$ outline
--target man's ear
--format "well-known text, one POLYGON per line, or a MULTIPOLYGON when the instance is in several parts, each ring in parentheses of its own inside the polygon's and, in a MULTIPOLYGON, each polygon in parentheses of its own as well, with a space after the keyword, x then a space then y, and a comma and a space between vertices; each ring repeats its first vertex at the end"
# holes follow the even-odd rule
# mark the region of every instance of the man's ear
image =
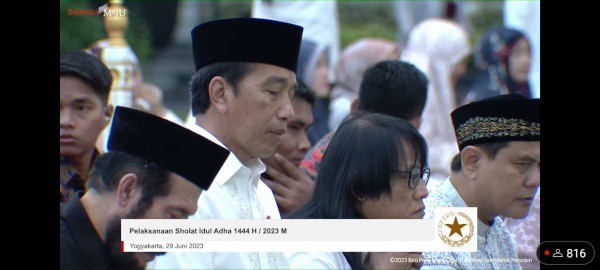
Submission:
POLYGON ((104 107, 103 111, 104 121, 104 127, 106 128, 110 122, 114 111, 114 108, 112 104, 108 104, 104 107))
POLYGON ((468 177, 469 179, 474 180, 476 179, 479 167, 484 154, 482 149, 476 146, 466 146, 461 152, 461 163, 463 171, 468 177))
POLYGON ((353 98, 355 99, 351 102, 350 107, 350 111, 351 113, 357 110, 358 106, 358 96, 357 98, 353 98))
POLYGON ((229 93, 226 91, 229 86, 227 82, 224 77, 218 76, 214 76, 211 80, 208 87, 208 92, 211 105, 210 103, 209 107, 214 105, 219 113, 223 114, 227 113, 228 105, 228 97, 229 93))
POLYGON ((127 173, 120 179, 117 187, 117 191, 116 195, 117 199, 117 202, 120 207, 127 207, 128 204, 132 202, 134 195, 135 188, 139 179, 137 175, 133 173, 127 173))

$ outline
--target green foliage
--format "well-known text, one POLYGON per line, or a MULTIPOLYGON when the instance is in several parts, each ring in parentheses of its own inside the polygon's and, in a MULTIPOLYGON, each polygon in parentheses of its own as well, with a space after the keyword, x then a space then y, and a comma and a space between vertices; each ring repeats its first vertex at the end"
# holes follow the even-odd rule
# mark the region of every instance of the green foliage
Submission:
POLYGON ((252 1, 215 1, 213 8, 213 14, 211 14, 215 17, 210 19, 221 19, 241 17, 247 17, 245 18, 251 17, 252 1))
POLYGON ((77 2, 66 2, 60 1, 60 53, 76 50, 80 50, 89 46, 93 42, 100 39, 105 39, 106 37, 103 27, 102 17, 98 16, 82 16, 68 15, 68 9, 82 9, 86 10, 91 8, 88 2, 79 1, 77 2))
MULTIPOLYGON (((103 23, 103 18, 101 15, 97 16, 81 15, 68 15, 68 9, 81 9, 85 10, 92 9, 97 9, 99 5, 95 6, 91 1, 60 1, 60 53, 75 50, 80 50, 86 48, 95 41, 107 38, 103 23)), ((145 21, 139 12, 139 9, 129 8, 127 1, 123 4, 127 8, 128 14, 128 29, 125 35, 127 41, 142 64, 152 56, 153 49, 150 40, 150 31, 145 21)))
POLYGON ((342 49, 353 42, 362 38, 367 37, 375 37, 384 39, 392 41, 396 41, 396 29, 388 25, 384 26, 376 22, 370 22, 372 23, 359 24, 361 25, 353 24, 340 24, 340 44, 342 49))
POLYGON ((366 37, 376 37, 385 39, 395 41, 397 33, 396 24, 393 11, 393 3, 389 1, 338 1, 338 16, 340 27, 340 44, 342 48, 359 39, 366 37))
POLYGON ((471 39, 474 45, 488 29, 493 26, 503 26, 503 9, 492 5, 485 5, 480 12, 475 13, 470 16, 470 20, 472 28, 472 32, 471 39))

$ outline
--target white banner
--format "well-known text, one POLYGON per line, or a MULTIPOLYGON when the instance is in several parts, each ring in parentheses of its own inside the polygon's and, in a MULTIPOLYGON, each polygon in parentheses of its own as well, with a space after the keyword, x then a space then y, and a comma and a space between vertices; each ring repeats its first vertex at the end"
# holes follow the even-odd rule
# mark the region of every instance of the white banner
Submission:
POLYGON ((444 251, 477 252, 477 208, 437 208, 435 212, 435 219, 276 219, 254 220, 233 220, 215 219, 211 220, 193 219, 123 219, 121 235, 123 251, 128 252, 298 252, 303 251, 328 252, 395 252, 444 251))

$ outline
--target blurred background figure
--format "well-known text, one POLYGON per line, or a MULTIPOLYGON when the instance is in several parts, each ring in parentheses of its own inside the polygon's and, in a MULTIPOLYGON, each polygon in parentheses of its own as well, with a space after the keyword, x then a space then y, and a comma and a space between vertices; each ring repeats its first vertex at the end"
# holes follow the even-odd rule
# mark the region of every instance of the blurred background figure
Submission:
MULTIPOLYGON (((329 48, 328 61, 328 71, 333 69, 332 65, 337 61, 340 49, 340 29, 338 15, 337 1, 284 1, 262 0, 253 0, 251 10, 252 17, 270 19, 286 22, 298 25, 304 27, 303 38, 307 38, 324 45, 329 48)), ((329 81, 333 81, 333 75, 331 71, 328 74, 329 81)), ((309 86, 311 85, 305 81, 309 86)), ((316 92, 318 90, 312 89, 316 92)))
POLYGON ((171 121, 180 125, 184 125, 184 121, 171 110, 164 105, 163 98, 163 90, 158 86, 149 82, 145 82, 142 73, 141 67, 137 66, 134 70, 134 75, 132 88, 133 98, 133 108, 151 113, 155 115, 171 121))
POLYGON ((450 117, 450 112, 457 107, 455 88, 460 77, 465 73, 471 52, 471 45, 469 35, 464 28, 454 21, 436 18, 432 18, 423 21, 414 27, 409 36, 406 46, 403 50, 400 59, 416 65, 429 79, 427 99, 423 114, 423 118, 419 130, 426 140, 432 154, 429 161, 431 172, 432 183, 429 187, 433 188, 447 178, 450 174, 450 163, 452 159, 458 152, 455 141, 454 131, 450 117))
POLYGON ((397 42, 402 45, 406 43, 410 32, 417 24, 426 19, 433 18, 444 18, 455 21, 464 27, 471 34, 473 30, 471 24, 471 16, 480 11, 483 5, 481 1, 393 1, 394 15, 397 27, 397 42))
POLYGON ((398 33, 397 40, 400 44, 405 44, 408 38, 408 35, 415 25, 424 20, 430 18, 444 18, 449 17, 448 15, 449 1, 394 1, 394 11, 398 29, 397 30, 398 33))
POLYGON ((314 92, 316 99, 313 111, 313 117, 314 123, 308 130, 308 139, 312 145, 329 132, 329 128, 327 124, 330 112, 329 111, 330 95, 331 89, 328 78, 328 70, 329 66, 328 61, 329 48, 325 45, 304 37, 302 41, 298 60, 297 71, 297 79, 302 81, 314 92))
POLYGON ((531 94, 533 98, 540 98, 540 1, 504 1, 503 8, 504 8, 503 17, 504 26, 522 31, 528 36, 530 42, 530 46, 532 50, 531 57, 531 67, 529 75, 529 80, 531 88, 531 94))
POLYGON ((328 127, 332 132, 350 112, 350 106, 353 100, 357 98, 364 71, 369 67, 381 61, 387 60, 398 59, 400 55, 400 49, 396 42, 378 38, 363 38, 348 45, 343 51, 334 68, 335 76, 336 80, 332 90, 330 98, 328 127))
POLYGON ((477 66, 483 71, 476 80, 471 89, 465 96, 460 104, 466 104, 474 101, 478 101, 488 97, 513 93, 518 93, 531 99, 531 93, 529 81, 529 76, 531 64, 531 51, 530 42, 523 32, 514 29, 502 27, 492 27, 487 31, 477 43, 474 50, 474 55, 477 66))

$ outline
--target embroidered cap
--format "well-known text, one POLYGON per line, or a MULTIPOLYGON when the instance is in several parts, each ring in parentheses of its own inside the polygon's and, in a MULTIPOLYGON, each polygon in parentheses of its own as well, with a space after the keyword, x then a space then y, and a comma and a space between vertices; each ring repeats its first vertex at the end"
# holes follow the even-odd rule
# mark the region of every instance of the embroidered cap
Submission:
POLYGON ((229 151, 196 133, 170 121, 145 112, 125 107, 117 106, 114 113, 108 144, 108 151, 118 151, 133 155, 164 166, 170 171, 179 175, 203 189, 208 189, 225 161, 229 155, 229 151))
POLYGON ((201 68, 212 63, 230 61, 266 63, 285 68, 296 72, 303 28, 296 25, 272 20, 251 18, 235 18, 208 22, 198 25, 191 31, 194 63, 197 71, 201 68))
POLYGON ((469 103, 454 110, 451 114, 452 119, 458 144, 460 150, 469 145, 475 145, 484 143, 508 141, 540 141, 540 99, 530 99, 518 94, 508 94, 488 98, 480 101, 469 103))

